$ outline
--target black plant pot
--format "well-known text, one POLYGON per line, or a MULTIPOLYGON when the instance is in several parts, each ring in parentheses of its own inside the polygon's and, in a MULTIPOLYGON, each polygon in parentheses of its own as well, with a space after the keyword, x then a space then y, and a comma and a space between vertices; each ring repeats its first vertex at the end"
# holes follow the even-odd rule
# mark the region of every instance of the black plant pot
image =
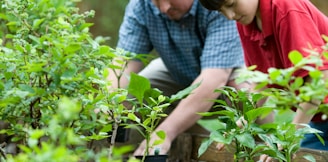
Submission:
MULTIPOLYGON (((167 162, 167 160, 168 156, 166 155, 149 155, 145 157, 144 162, 167 162)), ((136 156, 136 158, 141 160, 143 157, 144 156, 136 156)))
MULTIPOLYGON (((117 133, 116 135, 115 142, 127 142, 129 139, 129 129, 124 127, 125 126, 119 126, 117 129, 117 133)), ((112 132, 108 132, 109 135, 112 135, 112 132)), ((108 138, 108 142, 110 142, 111 138, 108 138)))

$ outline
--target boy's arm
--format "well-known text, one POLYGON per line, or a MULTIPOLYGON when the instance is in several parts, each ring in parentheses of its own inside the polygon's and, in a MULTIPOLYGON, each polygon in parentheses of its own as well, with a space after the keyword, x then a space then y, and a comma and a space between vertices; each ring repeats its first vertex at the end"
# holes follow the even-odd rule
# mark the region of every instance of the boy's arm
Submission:
MULTIPOLYGON (((311 110, 317 110, 322 101, 316 100, 312 100, 309 102, 300 104, 300 107, 303 109, 297 109, 295 116, 293 120, 293 123, 298 124, 308 124, 311 120, 315 114, 312 114, 308 112, 311 110)), ((327 80, 328 76, 328 70, 323 70, 322 72, 324 76, 323 77, 324 80, 327 80)), ((308 76, 306 79, 307 82, 311 80, 310 79, 308 76)), ((299 128, 302 126, 298 125, 297 124, 297 128, 299 128)))

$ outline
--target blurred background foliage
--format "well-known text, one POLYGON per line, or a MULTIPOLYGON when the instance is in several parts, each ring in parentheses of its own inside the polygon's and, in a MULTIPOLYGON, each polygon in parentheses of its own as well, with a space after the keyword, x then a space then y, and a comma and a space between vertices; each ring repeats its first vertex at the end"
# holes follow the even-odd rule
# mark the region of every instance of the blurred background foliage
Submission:
POLYGON ((327 16, 328 16, 328 0, 309 0, 318 8, 327 16))
POLYGON ((118 36, 119 27, 123 19, 125 7, 129 0, 83 0, 79 3, 79 7, 81 11, 95 10, 95 14, 94 18, 93 18, 88 21, 94 23, 94 24, 90 29, 91 33, 96 37, 97 36, 102 36, 111 38, 105 43, 113 48, 116 47, 118 36))
MULTIPOLYGON (((118 33, 119 27, 122 21, 126 4, 130 1, 128 0, 83 0, 79 4, 81 11, 94 10, 96 11, 95 17, 89 20, 94 23, 94 25, 91 29, 91 33, 95 36, 103 36, 108 37, 111 39, 107 41, 107 45, 111 46, 112 47, 116 47, 116 45, 118 37, 118 33)), ((324 13, 328 16, 328 0, 311 0, 311 2, 315 5, 324 13)))

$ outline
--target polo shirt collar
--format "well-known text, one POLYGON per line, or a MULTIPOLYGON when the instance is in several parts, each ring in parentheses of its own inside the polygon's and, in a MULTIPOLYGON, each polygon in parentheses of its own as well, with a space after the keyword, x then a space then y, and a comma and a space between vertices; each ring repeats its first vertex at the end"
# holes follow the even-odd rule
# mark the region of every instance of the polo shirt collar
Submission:
MULTIPOLYGON (((262 25, 262 29, 261 36, 265 38, 273 34, 272 23, 272 0, 260 0, 259 2, 259 6, 261 14, 262 25)), ((253 37, 255 37, 254 39, 257 39, 256 36, 255 36, 257 32, 255 31, 259 31, 257 27, 257 25, 255 19, 252 23, 246 26, 244 31, 245 35, 253 37)))
POLYGON ((259 2, 261 15, 262 25, 262 31, 264 35, 264 37, 266 37, 273 34, 273 31, 272 26, 273 28, 272 21, 272 0, 260 0, 259 2))

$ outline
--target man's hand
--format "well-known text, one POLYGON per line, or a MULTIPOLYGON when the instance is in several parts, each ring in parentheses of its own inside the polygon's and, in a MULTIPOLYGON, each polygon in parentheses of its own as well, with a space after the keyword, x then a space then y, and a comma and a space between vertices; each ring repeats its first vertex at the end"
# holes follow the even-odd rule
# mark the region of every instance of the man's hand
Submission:
MULTIPOLYGON (((163 143, 160 144, 149 148, 149 155, 154 155, 156 150, 160 152, 157 154, 163 155, 167 154, 171 146, 171 141, 167 138, 165 138, 163 143)), ((146 147, 146 140, 143 140, 143 141, 135 151, 134 154, 134 156, 140 156, 144 155, 146 147)), ((151 137, 150 144, 151 147, 155 141, 160 139, 159 138, 156 134, 157 133, 153 133, 151 137)))

